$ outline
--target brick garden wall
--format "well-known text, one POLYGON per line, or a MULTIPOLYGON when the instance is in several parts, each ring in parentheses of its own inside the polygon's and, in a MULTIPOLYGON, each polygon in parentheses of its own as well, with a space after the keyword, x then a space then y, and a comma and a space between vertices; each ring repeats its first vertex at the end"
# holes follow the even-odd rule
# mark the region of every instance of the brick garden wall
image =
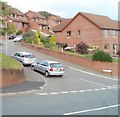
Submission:
POLYGON ((1 73, 0 74, 1 74, 0 78, 1 76, 0 81, 0 87, 9 86, 22 83, 25 79, 24 76, 24 69, 23 68, 19 70, 15 69, 2 69, 0 72, 3 72, 1 73))
POLYGON ((103 69, 108 69, 112 70, 112 75, 114 76, 118 76, 118 64, 116 63, 107 62, 93 61, 93 60, 81 57, 80 56, 67 54, 63 52, 54 51, 52 50, 39 47, 35 47, 35 46, 24 43, 21 44, 27 47, 32 49, 33 50, 37 50, 35 51, 41 52, 48 55, 53 56, 60 59, 76 64, 81 66, 84 67, 100 72, 102 72, 103 69))

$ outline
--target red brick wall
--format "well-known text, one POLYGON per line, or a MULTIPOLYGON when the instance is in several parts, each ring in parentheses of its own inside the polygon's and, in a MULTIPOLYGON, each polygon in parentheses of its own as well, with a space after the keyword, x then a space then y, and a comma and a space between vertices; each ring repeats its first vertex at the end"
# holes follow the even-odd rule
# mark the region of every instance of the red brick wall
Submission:
POLYGON ((118 76, 118 65, 117 63, 103 62, 98 61, 94 61, 90 59, 84 58, 76 55, 72 55, 61 52, 55 51, 51 51, 53 50, 38 47, 32 46, 28 44, 23 43, 21 44, 27 47, 32 49, 33 50, 37 50, 35 51, 41 52, 48 55, 53 56, 60 59, 76 64, 90 69, 100 72, 102 72, 103 69, 108 69, 112 70, 112 75, 114 76, 118 76))
POLYGON ((69 45, 67 46, 72 46, 83 41, 87 43, 89 43, 93 45, 99 45, 100 48, 103 48, 102 36, 101 31, 98 27, 82 16, 80 15, 79 15, 62 31, 64 32, 59 33, 61 32, 56 32, 55 34, 57 41, 57 42, 62 43, 66 43, 69 45), (71 38, 67 38, 67 31, 72 31, 72 33, 71 38), (82 31, 81 32, 81 33, 80 37, 77 36, 78 30, 82 31))
POLYGON ((2 78, 0 78, 0 87, 9 86, 21 83, 25 80, 24 75, 24 70, 23 69, 19 70, 11 69, 2 69, 0 72, 2 72, 1 75, 2 78))

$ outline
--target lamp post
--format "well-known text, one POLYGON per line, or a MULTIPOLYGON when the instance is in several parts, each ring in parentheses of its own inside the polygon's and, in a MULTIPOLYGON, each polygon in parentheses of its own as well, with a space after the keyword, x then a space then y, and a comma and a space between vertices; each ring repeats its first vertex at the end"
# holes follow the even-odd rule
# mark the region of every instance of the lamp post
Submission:
POLYGON ((8 23, 13 21, 11 20, 9 20, 5 22, 6 34, 5 32, 6 42, 6 56, 7 54, 7 37, 8 39, 7 35, 9 35, 7 33, 8 23))

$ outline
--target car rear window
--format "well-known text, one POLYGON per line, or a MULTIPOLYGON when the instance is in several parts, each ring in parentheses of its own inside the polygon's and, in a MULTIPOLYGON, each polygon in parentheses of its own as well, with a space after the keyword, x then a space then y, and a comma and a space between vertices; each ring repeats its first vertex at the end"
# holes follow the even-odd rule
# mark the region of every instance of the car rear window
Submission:
POLYGON ((23 56, 26 58, 34 58, 34 55, 30 54, 26 55, 23 56))
POLYGON ((61 68, 63 66, 59 63, 52 63, 51 62, 50 67, 57 68, 61 68))

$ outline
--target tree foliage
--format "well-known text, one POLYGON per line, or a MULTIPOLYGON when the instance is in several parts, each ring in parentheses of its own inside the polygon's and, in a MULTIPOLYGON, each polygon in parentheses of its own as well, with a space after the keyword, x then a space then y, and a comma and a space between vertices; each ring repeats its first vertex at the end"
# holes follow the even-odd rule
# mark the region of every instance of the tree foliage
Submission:
POLYGON ((50 40, 49 38, 49 43, 54 44, 56 43, 56 40, 54 35, 51 35, 50 40))
POLYGON ((1 10, 0 8, 1 15, 4 17, 5 16, 11 15, 10 14, 13 10, 13 8, 7 4, 7 2, 0 1, 0 6, 1 10))
POLYGON ((13 8, 7 4, 7 2, 0 1, 0 13, 2 14, 0 14, 2 18, 0 21, 1 25, 2 23, 3 28, 0 29, 2 33, 2 35, 5 35, 6 31, 10 32, 9 31, 11 30, 7 28, 6 30, 5 23, 7 20, 7 16, 9 16, 12 12, 14 8, 13 8))
POLYGON ((39 13, 45 17, 46 18, 50 17, 52 14, 45 11, 40 11, 39 13))
POLYGON ((44 45, 41 41, 41 35, 39 30, 37 30, 35 36, 35 43, 41 46, 45 46, 44 45))
POLYGON ((9 23, 7 30, 7 31, 9 34, 14 33, 15 33, 16 29, 16 27, 14 23, 9 23))

